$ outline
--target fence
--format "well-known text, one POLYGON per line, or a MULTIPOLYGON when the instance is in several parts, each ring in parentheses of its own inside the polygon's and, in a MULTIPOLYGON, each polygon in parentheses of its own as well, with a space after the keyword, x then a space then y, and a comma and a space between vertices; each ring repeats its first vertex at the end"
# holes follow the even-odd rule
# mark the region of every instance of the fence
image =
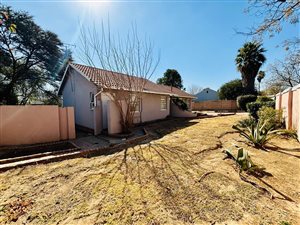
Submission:
POLYGON ((292 88, 289 88, 282 92, 277 94, 276 97, 276 109, 281 109, 283 110, 283 114, 285 121, 287 130, 288 129, 293 129, 298 130, 298 137, 300 137, 300 85, 298 85, 292 88))
POLYGON ((221 110, 236 111, 238 110, 237 104, 235 100, 214 100, 212 101, 194 102, 192 105, 192 110, 202 111, 207 110, 212 110, 217 111, 221 110))
POLYGON ((0 106, 0 145, 12 145, 31 144, 49 142, 71 139, 75 139, 75 132, 74 111, 73 107, 61 108, 57 106, 38 106, 31 105, 27 106, 0 106))

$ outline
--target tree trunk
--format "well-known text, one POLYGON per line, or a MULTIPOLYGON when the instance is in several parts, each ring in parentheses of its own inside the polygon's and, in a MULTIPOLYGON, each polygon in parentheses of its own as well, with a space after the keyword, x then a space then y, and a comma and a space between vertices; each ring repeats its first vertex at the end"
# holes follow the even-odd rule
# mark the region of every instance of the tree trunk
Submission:
POLYGON ((18 100, 14 92, 14 85, 11 83, 9 84, 5 87, 3 92, 3 96, 2 97, 1 95, 0 102, 4 102, 2 103, 9 105, 14 105, 18 104, 18 100))
POLYGON ((243 74, 242 77, 242 84, 244 88, 244 94, 255 94, 255 76, 251 75, 252 76, 243 74))

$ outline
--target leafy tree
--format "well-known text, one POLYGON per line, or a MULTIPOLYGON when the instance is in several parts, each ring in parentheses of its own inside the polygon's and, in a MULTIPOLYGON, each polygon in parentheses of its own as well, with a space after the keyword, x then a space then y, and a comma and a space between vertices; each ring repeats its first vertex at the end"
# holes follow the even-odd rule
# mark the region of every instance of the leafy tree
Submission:
POLYGON ((1 57, 0 62, 0 103, 5 104, 25 104, 33 98, 55 90, 55 86, 57 86, 58 72, 61 67, 60 59, 62 55, 61 48, 62 44, 57 35, 49 31, 45 31, 34 22, 32 17, 25 12, 13 11, 10 7, 0 6, 0 11, 8 15, 5 19, 5 26, 0 26, 0 53, 1 57), (14 30, 7 30, 7 24, 14 24, 14 30))
POLYGON ((257 80, 259 83, 259 93, 260 91, 260 85, 263 78, 264 80, 265 74, 265 72, 263 71, 259 71, 257 78, 257 80))
POLYGON ((236 79, 231 81, 230 81, 222 85, 218 91, 219 98, 222 100, 226 99, 227 100, 236 100, 238 96, 242 95, 244 93, 244 89, 243 88, 241 79, 236 79))
POLYGON ((181 75, 179 74, 177 70, 173 69, 167 69, 163 77, 158 79, 157 82, 157 84, 161 84, 182 89, 183 87, 181 75))
POLYGON ((238 54, 235 60, 237 67, 238 71, 241 73, 242 79, 242 83, 245 90, 245 94, 254 94, 255 92, 255 79, 260 68, 266 60, 266 59, 263 53, 266 51, 262 46, 260 43, 254 42, 246 42, 243 47, 238 50, 238 54))

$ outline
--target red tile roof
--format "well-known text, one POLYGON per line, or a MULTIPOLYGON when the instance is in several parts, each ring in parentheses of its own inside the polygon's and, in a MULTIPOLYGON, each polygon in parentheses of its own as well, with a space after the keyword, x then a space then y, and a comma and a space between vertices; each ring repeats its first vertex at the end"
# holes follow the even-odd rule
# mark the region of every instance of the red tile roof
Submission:
POLYGON ((121 89, 126 89, 133 90, 134 86, 139 87, 144 86, 139 84, 145 83, 144 87, 142 91, 144 92, 170 95, 173 96, 191 98, 195 98, 195 96, 191 95, 184 91, 177 88, 164 85, 160 85, 146 79, 134 76, 130 76, 125 74, 114 72, 93 67, 74 63, 70 63, 71 66, 81 72, 87 78, 96 85, 102 88, 121 89), (131 85, 131 88, 128 87, 131 85))

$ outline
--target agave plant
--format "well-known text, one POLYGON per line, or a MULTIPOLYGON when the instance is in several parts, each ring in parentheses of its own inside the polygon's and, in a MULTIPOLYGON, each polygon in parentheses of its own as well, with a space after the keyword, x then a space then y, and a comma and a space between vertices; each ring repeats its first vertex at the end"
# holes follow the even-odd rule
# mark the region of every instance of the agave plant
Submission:
POLYGON ((262 122, 258 121, 257 124, 253 123, 246 127, 246 129, 244 130, 239 127, 235 125, 232 128, 236 130, 244 137, 249 141, 254 144, 255 147, 263 148, 268 141, 272 138, 274 138, 279 131, 280 130, 273 130, 273 127, 266 127, 267 121, 262 122))
POLYGON ((247 171, 256 167, 252 161, 247 151, 242 148, 238 148, 238 152, 236 158, 229 149, 226 149, 225 152, 227 155, 227 157, 232 158, 239 166, 241 170, 246 171, 247 171))

